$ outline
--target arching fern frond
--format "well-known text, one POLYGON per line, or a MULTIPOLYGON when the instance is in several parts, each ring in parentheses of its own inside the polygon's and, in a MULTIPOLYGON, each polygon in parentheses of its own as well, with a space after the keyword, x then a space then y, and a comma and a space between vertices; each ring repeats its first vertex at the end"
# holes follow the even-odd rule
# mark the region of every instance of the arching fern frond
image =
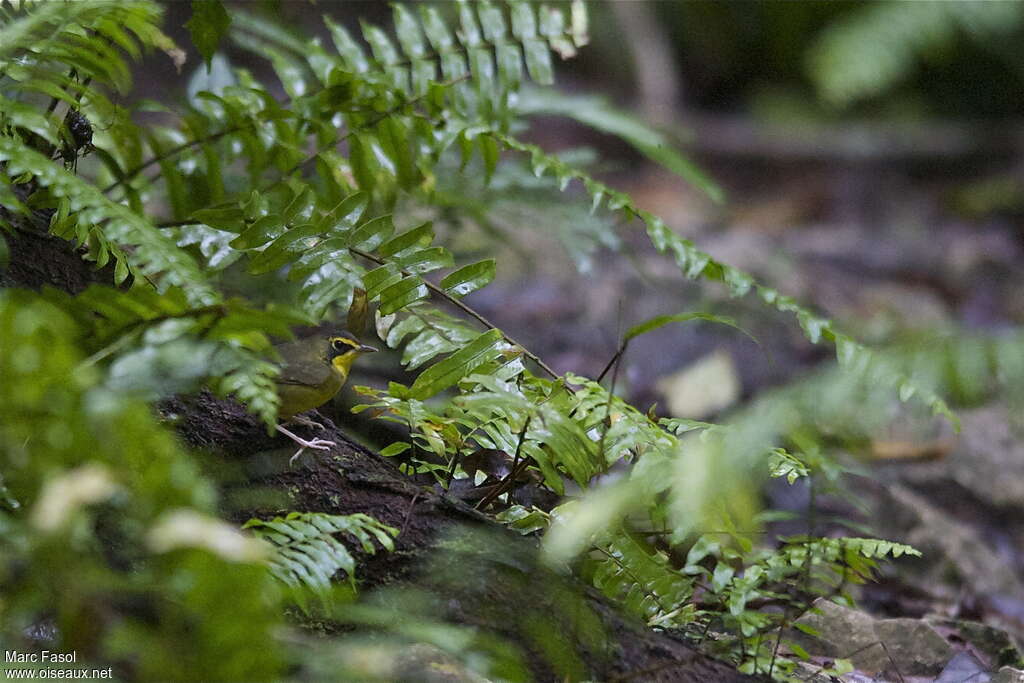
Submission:
POLYGON ((651 626, 673 627, 685 626, 695 619, 696 605, 690 602, 696 585, 695 577, 686 575, 673 567, 665 554, 646 546, 632 534, 621 532, 615 533, 611 542, 599 544, 594 552, 585 561, 584 573, 591 577, 592 584, 610 598, 620 603, 631 613, 647 622, 651 626))
POLYGON ((519 89, 524 71, 538 83, 549 83, 553 76, 551 52, 567 57, 586 41, 586 15, 582 2, 572 4, 569 19, 560 8, 521 2, 495 5, 488 2, 459 4, 457 26, 450 26, 437 7, 422 4, 419 18, 403 4, 395 5, 394 24, 397 42, 379 27, 362 24, 364 43, 355 39, 345 28, 326 19, 335 50, 326 49, 318 40, 302 41, 274 24, 249 15, 237 15, 230 33, 237 44, 270 61, 291 99, 291 108, 309 123, 303 132, 317 135, 317 163, 324 177, 340 174, 384 203, 394 202, 396 189, 433 188, 435 168, 442 152, 458 141, 468 155, 476 143, 492 171, 498 148, 488 138, 467 138, 463 132, 482 121, 506 129, 512 117, 508 99, 519 89), (346 141, 349 157, 340 157, 331 147, 346 141))
MULTIPOLYGON (((816 344, 824 342, 834 345, 840 366, 862 373, 871 366, 874 358, 872 352, 849 336, 839 332, 833 323, 797 303, 794 299, 756 281, 750 274, 715 259, 695 246, 692 241, 679 236, 659 217, 639 207, 628 194, 613 189, 538 147, 497 131, 483 131, 478 134, 494 138, 506 149, 528 154, 535 174, 541 176, 550 172, 564 189, 573 180, 579 181, 592 199, 595 210, 603 204, 608 210, 622 212, 629 218, 639 219, 644 225, 650 241, 657 250, 672 257, 683 275, 689 279, 702 279, 723 282, 732 297, 741 297, 753 291, 762 302, 781 312, 792 314, 809 341, 816 344)), ((945 416, 956 426, 959 422, 945 402, 934 393, 921 390, 904 373, 877 378, 893 387, 904 402, 916 395, 935 413, 945 416)))
POLYGON ((177 393, 196 391, 204 383, 218 395, 233 396, 245 404, 269 426, 273 426, 278 402, 274 380, 279 370, 272 362, 271 337, 289 338, 293 326, 309 322, 294 311, 274 305, 257 308, 239 299, 203 306, 193 305, 181 288, 171 288, 163 293, 141 286, 122 291, 109 286, 93 285, 77 296, 69 298, 59 297, 55 291, 48 293, 53 298, 60 298, 61 307, 75 315, 87 336, 80 342, 83 351, 91 354, 87 363, 91 365, 115 354, 117 359, 111 369, 111 383, 115 388, 132 390, 154 399, 177 393))
POLYGON ((444 354, 452 355, 428 369, 409 387, 410 395, 423 400, 455 384, 465 376, 501 358, 506 379, 523 369, 513 340, 493 328, 482 332, 423 303, 433 293, 453 301, 488 284, 494 276, 494 261, 486 260, 456 268, 453 255, 445 248, 434 244, 435 234, 429 221, 398 233, 389 214, 367 218, 364 212, 369 198, 363 192, 352 193, 331 207, 308 186, 296 184, 295 190, 284 184, 272 195, 255 196, 243 206, 231 202, 192 214, 196 224, 181 228, 180 244, 197 244, 221 264, 233 263, 244 253, 250 274, 263 274, 289 265, 288 279, 302 283, 298 304, 314 321, 347 307, 355 287, 365 288, 368 301, 377 302, 380 318, 377 332, 394 348, 405 346, 404 362, 416 370, 444 354), (438 286, 424 279, 425 274, 448 270, 438 286), (260 207, 272 200, 287 207, 277 214, 260 207), (362 262, 375 267, 366 270, 362 262))
POLYGON ((377 552, 378 546, 388 551, 394 550, 394 539, 400 531, 384 524, 365 514, 337 515, 315 512, 307 513, 291 512, 285 517, 276 517, 270 520, 251 519, 242 526, 273 545, 273 555, 269 561, 271 572, 279 581, 294 589, 293 596, 304 610, 308 606, 303 592, 310 591, 317 597, 325 600, 329 597, 332 578, 340 571, 354 589, 356 562, 349 549, 339 536, 355 540, 365 554, 371 555, 377 552))
POLYGON ((376 82, 415 98, 428 95, 432 83, 466 81, 449 94, 438 92, 454 109, 470 119, 504 114, 508 95, 519 89, 524 73, 539 84, 553 83, 552 51, 567 59, 588 41, 586 12, 581 0, 574 0, 567 17, 562 7, 521 2, 509 3, 508 8, 488 2, 458 2, 458 21, 453 26, 436 5, 420 4, 418 16, 404 4, 394 4, 393 24, 395 39, 382 28, 363 22, 361 31, 365 44, 355 39, 345 27, 325 17, 336 54, 328 53, 317 40, 307 45, 276 26, 249 15, 238 15, 231 35, 239 44, 271 58, 284 85, 294 97, 308 90, 304 74, 319 79, 322 87, 328 85, 332 68, 358 75, 361 82, 376 82))
POLYGON ((76 108, 82 106, 107 118, 112 116, 114 107, 95 84, 107 85, 124 94, 131 88, 131 74, 127 59, 138 59, 144 49, 158 48, 179 57, 173 42, 158 28, 163 12, 157 4, 143 0, 115 3, 104 0, 83 0, 73 3, 45 2, 15 2, 16 10, 6 3, 0 4, 0 91, 14 93, 21 97, 34 95, 64 101, 76 108))

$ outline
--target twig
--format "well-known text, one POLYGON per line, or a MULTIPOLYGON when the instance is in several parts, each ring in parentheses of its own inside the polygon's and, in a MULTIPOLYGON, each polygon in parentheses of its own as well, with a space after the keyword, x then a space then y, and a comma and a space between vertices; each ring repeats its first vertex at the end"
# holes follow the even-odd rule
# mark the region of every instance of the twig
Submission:
MULTIPOLYGON (((201 138, 180 144, 155 156, 131 169, 120 178, 101 191, 106 194, 121 185, 133 179, 140 173, 153 165, 172 157, 195 146, 214 142, 227 135, 233 134, 254 126, 259 122, 256 118, 243 125, 235 126, 201 138)), ((427 95, 421 95, 403 101, 355 129, 351 130, 337 140, 336 144, 348 139, 355 131, 374 126, 403 108, 413 105, 424 99, 427 95)), ((301 161, 286 172, 281 178, 286 178, 304 165, 315 159, 319 152, 301 161)), ((469 73, 464 76, 441 83, 442 86, 449 87, 469 78, 469 73)), ((293 98, 288 98, 282 104, 286 106, 291 102, 293 98)))
POLYGON ((102 190, 103 194, 107 194, 118 187, 132 180, 140 173, 148 168, 180 153, 192 147, 213 142, 223 137, 243 130, 246 126, 235 126, 205 137, 182 143, 137 165, 128 171, 115 181, 102 190))
MULTIPOLYGON (((608 422, 606 428, 602 431, 598 446, 598 452, 600 457, 604 458, 604 445, 608 432, 612 429, 611 412, 611 407, 614 396, 619 370, 628 343, 628 339, 621 344, 620 351, 616 353, 611 382, 608 392, 608 399, 606 403, 604 421, 608 422)), ((602 378, 604 373, 602 371, 602 378)), ((597 380, 600 382, 601 378, 597 380)))
POLYGON ((896 662, 889 651, 884 641, 879 640, 879 643, 893 667, 894 670, 900 683, 906 683, 904 678, 896 662))
POLYGON ((529 415, 526 420, 523 427, 520 431, 513 461, 513 465, 507 476, 491 491, 476 504, 475 509, 480 510, 486 509, 490 504, 512 486, 515 480, 519 475, 522 469, 525 469, 526 459, 521 459, 521 450, 533 415, 529 415))
POLYGON ((403 521, 403 523, 398 535, 399 537, 403 535, 406 529, 414 509, 414 507, 418 498, 421 494, 421 491, 418 490, 413 497, 410 503, 408 511, 403 521))

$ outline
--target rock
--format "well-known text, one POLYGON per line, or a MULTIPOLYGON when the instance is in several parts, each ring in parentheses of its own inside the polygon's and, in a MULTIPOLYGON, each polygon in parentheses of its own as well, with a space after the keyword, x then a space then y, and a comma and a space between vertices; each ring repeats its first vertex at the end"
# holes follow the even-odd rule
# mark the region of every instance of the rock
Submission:
POLYGON ((841 606, 828 600, 818 599, 814 604, 813 609, 799 618, 796 623, 815 629, 819 635, 812 636, 801 631, 793 631, 789 638, 800 644, 813 654, 833 658, 850 658, 860 668, 858 659, 854 659, 853 653, 858 651, 862 653, 873 647, 877 640, 874 630, 874 620, 871 616, 859 611, 841 606))
POLYGON ((976 658, 966 652, 961 652, 952 658, 933 683, 962 683, 968 681, 972 683, 990 683, 991 676, 976 658))
POLYGON ((961 413, 962 433, 957 446, 949 457, 930 463, 921 463, 898 472, 899 479, 918 488, 942 486, 946 488, 956 487, 988 506, 1009 514, 1024 514, 1024 435, 1015 432, 1009 409, 1001 402, 961 413))
POLYGON ((953 650, 943 637, 927 622, 911 619, 889 619, 877 620, 863 612, 841 606, 820 598, 814 605, 818 613, 808 612, 796 622, 814 628, 819 635, 813 636, 794 630, 788 635, 813 655, 849 659, 858 670, 871 674, 889 671, 905 675, 936 676, 943 670, 953 655, 953 650))
POLYGON ((882 658, 880 670, 895 669, 901 674, 926 676, 935 675, 942 671, 953 655, 953 651, 949 643, 926 622, 913 619, 900 618, 880 620, 875 623, 874 630, 877 642, 885 644, 884 649, 880 647, 882 658))
POLYGON ((988 624, 975 621, 946 619, 930 617, 925 619, 941 633, 947 631, 974 647, 979 654, 985 658, 992 670, 1000 666, 1017 664, 1024 661, 1024 656, 1006 631, 988 624))
POLYGON ((886 512, 882 519, 916 518, 910 530, 898 534, 899 538, 924 553, 933 574, 931 578, 940 581, 947 568, 954 569, 958 578, 978 594, 1024 594, 1024 585, 1012 569, 985 541, 973 528, 963 523, 962 519, 946 512, 951 507, 948 501, 942 508, 932 504, 929 498, 899 484, 890 484, 887 489, 891 504, 898 510, 886 512))

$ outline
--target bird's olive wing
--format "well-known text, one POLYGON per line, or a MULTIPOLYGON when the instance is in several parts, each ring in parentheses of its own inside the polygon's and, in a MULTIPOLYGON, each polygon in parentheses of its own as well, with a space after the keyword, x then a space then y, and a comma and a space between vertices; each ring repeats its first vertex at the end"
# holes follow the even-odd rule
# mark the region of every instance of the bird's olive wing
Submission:
POLYGON ((277 347, 284 361, 281 373, 275 381, 280 384, 287 384, 311 386, 318 386, 330 380, 333 370, 324 358, 320 357, 319 349, 317 345, 308 341, 300 341, 281 345, 277 347))

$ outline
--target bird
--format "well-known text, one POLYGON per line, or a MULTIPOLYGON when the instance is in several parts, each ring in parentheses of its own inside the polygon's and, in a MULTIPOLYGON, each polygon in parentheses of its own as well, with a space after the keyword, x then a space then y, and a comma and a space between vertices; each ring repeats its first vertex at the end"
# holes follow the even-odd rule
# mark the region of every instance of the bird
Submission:
MULTIPOLYGON (((301 414, 322 405, 335 396, 347 380, 352 364, 362 354, 376 352, 376 348, 361 343, 357 336, 345 329, 325 336, 318 335, 274 346, 284 362, 275 381, 280 402, 278 416, 285 424, 296 423, 323 430, 324 426, 301 414)), ((327 450, 336 445, 333 441, 316 438, 306 441, 278 423, 275 429, 293 440, 300 447, 288 462, 292 464, 306 449, 327 450)))

